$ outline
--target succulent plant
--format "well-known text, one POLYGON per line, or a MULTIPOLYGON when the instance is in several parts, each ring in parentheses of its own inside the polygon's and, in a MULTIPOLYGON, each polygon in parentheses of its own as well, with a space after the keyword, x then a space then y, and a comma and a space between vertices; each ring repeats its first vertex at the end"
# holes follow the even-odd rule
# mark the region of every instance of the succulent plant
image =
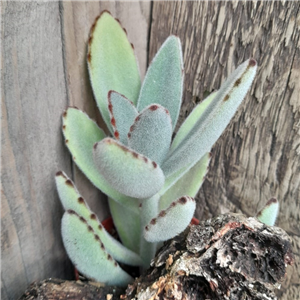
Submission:
POLYGON ((109 284, 122 285, 129 283, 132 279, 119 265, 117 261, 128 265, 147 267, 154 255, 158 243, 169 239, 180 233, 189 225, 196 207, 194 197, 200 188, 206 174, 210 159, 210 150, 230 121, 251 85, 257 68, 255 59, 249 59, 238 67, 223 84, 219 90, 211 94, 195 108, 179 129, 172 142, 172 136, 178 117, 181 104, 183 85, 183 61, 180 40, 175 36, 169 36, 154 58, 148 70, 142 86, 133 47, 129 42, 125 31, 117 21, 106 10, 96 20, 91 29, 87 57, 89 74, 96 102, 112 137, 106 136, 103 130, 83 112, 71 106, 63 113, 63 132, 66 144, 76 164, 93 184, 108 196, 111 213, 122 244, 113 238, 103 227, 95 214, 91 211, 71 180, 61 171, 56 174, 57 189, 65 211, 62 221, 62 237, 68 255, 79 271, 89 278, 109 284))

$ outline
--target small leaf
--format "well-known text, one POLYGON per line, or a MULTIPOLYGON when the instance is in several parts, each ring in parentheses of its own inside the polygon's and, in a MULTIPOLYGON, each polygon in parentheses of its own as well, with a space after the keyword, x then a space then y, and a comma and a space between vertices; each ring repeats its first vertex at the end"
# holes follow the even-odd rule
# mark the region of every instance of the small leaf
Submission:
POLYGON ((128 146, 135 151, 142 154, 159 164, 163 161, 169 149, 171 141, 172 135, 172 128, 171 119, 168 111, 163 107, 157 104, 153 104, 146 108, 139 114, 135 120, 134 124, 130 127, 130 131, 128 134, 128 146))
POLYGON ((165 210, 160 211, 157 217, 152 219, 149 223, 144 230, 144 236, 147 241, 152 242, 156 242, 165 241, 172 238, 180 233, 185 230, 188 225, 189 225, 194 213, 196 206, 195 200, 193 198, 185 196, 180 198, 176 201, 172 202, 172 204, 165 210))
POLYGON ((124 96, 114 91, 110 91, 108 95, 108 106, 110 114, 111 122, 114 132, 114 137, 118 140, 125 145, 127 145, 127 141, 128 139, 127 135, 129 131, 130 127, 134 122, 135 118, 137 117, 138 113, 133 103, 124 96))
MULTIPOLYGON (((169 187, 162 195, 160 199, 160 204, 159 209, 166 209, 170 205, 173 200, 185 195, 191 197, 195 197, 201 186, 205 178, 208 168, 210 160, 210 153, 206 153, 200 160, 181 177, 177 180, 176 180, 171 184, 169 181, 169 187)), ((168 180, 166 178, 165 185, 168 180)), ((162 190, 166 187, 164 186, 162 190)))
POLYGON ((131 197, 140 198, 147 198, 157 193, 164 183, 164 176, 162 171, 159 166, 148 158, 135 152, 111 138, 106 138, 100 142, 95 144, 94 149, 94 158, 97 166, 110 185, 114 186, 119 192, 131 197))
POLYGON ((104 132, 98 127, 96 123, 92 120, 83 112, 75 108, 68 108, 63 115, 63 132, 67 146, 72 155, 74 161, 81 170, 94 185, 107 195, 133 211, 138 212, 138 209, 136 200, 126 196, 116 191, 105 179, 102 174, 100 174, 94 162, 93 155, 93 147, 95 143, 105 138, 104 132))
POLYGON ((125 286, 129 283, 133 281, 133 278, 120 268, 116 261, 106 252, 105 248, 98 235, 94 231, 87 221, 83 217, 79 217, 74 211, 70 210, 64 213, 62 220, 62 234, 64 245, 69 257, 75 266, 82 274, 91 279, 111 285, 125 286))
POLYGON ((257 219, 261 222, 269 226, 274 226, 278 215, 279 209, 279 203, 277 199, 273 198, 269 200, 265 206, 257 215, 257 219))
POLYGON ((107 98, 109 90, 113 90, 125 96, 136 104, 141 86, 140 77, 138 67, 132 46, 129 42, 126 34, 119 22, 112 17, 109 13, 105 11, 96 19, 91 29, 88 45, 88 52, 87 57, 89 74, 94 94, 99 108, 106 124, 112 133, 113 133, 108 110, 108 102, 107 98))
POLYGON ((109 207, 113 220, 115 226, 122 243, 125 247, 139 254, 140 244, 141 229, 140 222, 140 215, 132 211, 121 205, 117 202, 110 198, 108 198, 109 207))
POLYGON ((72 210, 81 217, 85 219, 93 229, 94 233, 98 235, 100 239, 105 246, 108 253, 112 255, 117 261, 130 265, 137 266, 141 265, 142 262, 140 257, 135 253, 131 251, 125 247, 119 242, 112 237, 105 229, 101 224, 95 213, 92 212, 86 202, 77 190, 73 182, 62 172, 58 172, 56 175, 56 184, 59 195, 60 198, 65 210, 72 210))
POLYGON ((162 166, 164 172, 166 177, 174 173, 187 165, 194 163, 194 164, 207 152, 209 152, 213 145, 220 136, 228 124, 245 96, 253 81, 257 67, 255 59, 249 59, 238 67, 229 77, 221 87, 212 101, 205 110, 201 117, 185 137, 177 146, 174 150, 170 151, 162 166))
POLYGON ((208 106, 212 101, 215 97, 217 92, 213 92, 206 98, 194 108, 190 114, 181 126, 176 134, 171 146, 170 151, 173 151, 180 143, 190 132, 193 127, 196 123, 202 116, 208 106))
POLYGON ((161 47, 154 58, 146 74, 141 90, 137 106, 139 112, 153 103, 158 103, 169 110, 172 121, 173 129, 174 129, 178 118, 181 102, 183 87, 183 63, 181 45, 179 38, 170 35, 161 47))

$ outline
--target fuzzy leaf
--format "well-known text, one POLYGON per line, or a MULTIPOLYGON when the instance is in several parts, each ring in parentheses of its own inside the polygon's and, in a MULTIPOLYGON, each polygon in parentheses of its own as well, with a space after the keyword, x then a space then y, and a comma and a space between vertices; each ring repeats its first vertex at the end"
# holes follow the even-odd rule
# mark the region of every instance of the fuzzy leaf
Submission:
POLYGON ((257 215, 257 219, 261 222, 269 226, 274 226, 278 215, 279 209, 279 203, 277 199, 273 198, 269 200, 265 206, 257 215))
POLYGON ((169 110, 172 121, 173 129, 174 129, 177 121, 181 104, 181 100, 183 88, 183 63, 181 45, 179 38, 170 35, 161 47, 154 58, 146 74, 141 90, 137 106, 139 112, 153 103, 161 104, 161 105, 169 110))
POLYGON ((78 215, 74 211, 70 210, 64 213, 62 220, 62 234, 64 245, 69 257, 75 266, 83 275, 96 281, 105 283, 111 285, 125 286, 129 283, 133 281, 133 278, 120 268, 116 261, 106 252, 105 248, 98 235, 94 231, 93 229, 86 220, 78 215))
POLYGON ((138 208, 136 204, 136 200, 126 196, 116 191, 99 172, 94 162, 93 155, 93 147, 95 143, 105 138, 104 132, 98 127, 96 123, 89 118, 85 113, 75 108, 68 108, 63 115, 63 132, 65 139, 66 145, 71 153, 74 161, 81 170, 94 185, 110 197, 124 205, 129 209, 138 212, 138 208))
POLYGON ((192 197, 184 196, 175 201, 165 210, 160 211, 157 217, 152 219, 149 223, 144 230, 144 236, 147 241, 152 242, 156 242, 165 241, 177 235, 186 229, 190 222, 193 216, 196 206, 195 200, 192 197))
POLYGON ((110 114, 111 122, 114 132, 114 137, 118 140, 125 145, 127 145, 127 141, 128 139, 127 135, 131 126, 134 122, 135 118, 137 117, 138 113, 133 103, 124 96, 114 91, 110 91, 108 95, 108 106, 110 114))
POLYGON ((253 81, 257 67, 255 59, 249 59, 238 67, 229 77, 221 87, 212 101, 208 106, 200 119, 196 123, 186 136, 173 151, 170 151, 162 166, 164 172, 166 177, 176 172, 185 166, 194 162, 195 163, 207 152, 211 149, 213 145, 222 133, 228 124, 245 96, 253 81))
POLYGON ((113 134, 112 127, 110 121, 107 96, 109 91, 113 90, 123 95, 136 105, 141 85, 138 67, 132 46, 128 41, 126 33, 118 21, 113 18, 106 10, 96 19, 94 24, 91 29, 88 45, 88 53, 87 57, 89 73, 92 87, 99 108, 106 124, 113 134))
POLYGON ((184 138, 188 135, 195 124, 202 116, 205 110, 215 97, 217 92, 213 92, 206 98, 194 108, 190 114, 181 126, 176 134, 171 146, 170 151, 173 151, 184 138))
MULTIPOLYGON (((185 195, 191 197, 195 197, 201 186, 205 178, 208 168, 210 160, 210 153, 207 153, 191 168, 178 180, 173 183, 170 188, 163 193, 160 199, 160 209, 165 209, 176 199, 185 195)), ((167 182, 167 178, 165 182, 167 182)))
POLYGON ((110 211, 116 228, 123 245, 127 248, 139 254, 140 244, 141 229, 140 222, 140 216, 136 213, 129 210, 125 207, 121 205, 117 202, 110 198, 108 199, 110 211))
POLYGON ((172 128, 171 119, 168 111, 163 107, 157 104, 153 104, 144 109, 136 118, 134 124, 130 127, 130 131, 128 134, 128 146, 135 151, 144 155, 159 164, 163 161, 169 149, 171 141, 172 133, 172 128))
POLYGON ((126 195, 137 198, 147 198, 157 193, 164 183, 164 176, 162 171, 157 164, 146 157, 135 152, 111 138, 106 138, 94 145, 94 156, 95 162, 100 171, 110 184, 115 187, 116 190, 126 195))
POLYGON ((131 251, 125 247, 111 236, 105 229, 101 224, 99 220, 95 214, 90 210, 88 205, 79 193, 76 188, 73 182, 62 172, 58 172, 56 175, 56 184, 59 195, 60 198, 65 210, 72 210, 81 217, 85 219, 93 229, 94 233, 98 235, 100 239, 105 246, 107 252, 113 256, 113 258, 120 262, 130 265, 137 266, 142 264, 141 258, 135 253, 131 251))

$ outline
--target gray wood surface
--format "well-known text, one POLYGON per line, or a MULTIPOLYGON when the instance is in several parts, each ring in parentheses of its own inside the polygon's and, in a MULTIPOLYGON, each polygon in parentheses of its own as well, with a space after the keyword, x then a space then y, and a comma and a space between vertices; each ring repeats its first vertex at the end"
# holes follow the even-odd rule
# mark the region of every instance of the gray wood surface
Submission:
POLYGON ((272 196, 276 196, 281 204, 278 224, 291 235, 296 256, 296 266, 291 269, 281 291, 282 299, 296 300, 299 293, 299 263, 300 233, 299 225, 300 143, 300 87, 298 83, 300 76, 299 25, 299 2, 185 2, 141 2, 41 2, 2 2, 2 112, 1 223, 2 227, 1 238, 2 259, 1 290, 2 299, 16 299, 32 281, 50 277, 71 278, 72 271, 61 242, 60 231, 61 208, 54 184, 54 173, 61 168, 74 179, 80 191, 101 218, 108 216, 106 203, 99 191, 93 188, 72 163, 61 134, 61 113, 69 105, 74 105, 84 110, 101 125, 101 120, 96 108, 88 80, 85 60, 86 46, 90 26, 101 10, 108 9, 121 21, 135 47, 143 77, 148 62, 168 35, 175 34, 180 37, 183 45, 185 69, 185 92, 179 123, 185 118, 206 93, 219 88, 220 84, 237 65, 252 55, 257 60, 260 67, 253 87, 233 120, 214 148, 210 171, 202 190, 198 196, 197 217, 206 218, 230 210, 252 215, 272 196))
POLYGON ((169 34, 176 34, 182 40, 185 70, 185 83, 183 104, 180 115, 179 124, 181 124, 197 103, 204 99, 205 94, 219 88, 221 83, 238 65, 250 57, 254 57, 258 63, 258 72, 251 90, 225 132, 213 148, 210 169, 202 189, 197 198, 197 216, 202 220, 228 211, 239 212, 252 216, 272 197, 277 197, 281 205, 277 225, 287 231, 292 238, 296 261, 295 267, 289 269, 289 274, 279 292, 281 299, 298 299, 300 292, 300 265, 299 261, 300 247, 300 105, 300 51, 299 46, 300 26, 300 2, 263 2, 242 1, 229 3, 213 1, 205 2, 188 1, 186 2, 154 2, 150 39, 150 58, 154 55, 161 44, 169 34))

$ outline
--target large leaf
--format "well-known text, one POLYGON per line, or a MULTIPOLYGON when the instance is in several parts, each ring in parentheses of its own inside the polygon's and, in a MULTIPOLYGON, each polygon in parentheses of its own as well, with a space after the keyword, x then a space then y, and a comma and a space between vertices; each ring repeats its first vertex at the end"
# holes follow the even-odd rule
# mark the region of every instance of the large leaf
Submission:
POLYGON ((65 248, 69 257, 75 266, 82 274, 91 279, 111 285, 125 286, 129 283, 133 281, 133 278, 120 268, 117 262, 113 259, 111 255, 106 252, 105 247, 97 234, 85 219, 81 217, 71 210, 64 213, 62 220, 62 236, 65 248))
POLYGON ((163 161, 169 149, 171 141, 172 135, 172 128, 171 119, 168 111, 163 107, 161 105, 153 104, 144 109, 137 117, 128 134, 128 146, 135 151, 144 155, 159 164, 163 161))
POLYGON ((181 126, 176 134, 171 146, 170 151, 173 151, 180 143, 185 137, 187 137, 191 130, 199 119, 200 119, 208 106, 212 101, 215 97, 217 92, 213 92, 206 98, 194 108, 187 118, 181 126))
POLYGON ((153 161, 146 157, 133 151, 112 138, 106 138, 94 145, 94 160, 100 171, 109 183, 117 190, 125 195, 137 198, 147 198, 157 193, 164 183, 164 176, 162 171, 158 165, 153 161))
POLYGON ((177 121, 181 104, 181 100, 183 87, 183 63, 180 39, 174 36, 169 36, 157 53, 152 62, 146 74, 139 97, 137 106, 139 112, 151 104, 155 103, 160 104, 169 110, 172 121, 173 129, 174 129, 177 121))
POLYGON ((128 41, 126 33, 118 21, 113 18, 107 11, 104 11, 95 21, 91 29, 88 45, 88 51, 87 60, 91 83, 96 100, 104 120, 111 131, 113 133, 109 115, 107 98, 109 90, 113 90, 123 95, 136 104, 140 89, 140 77, 138 67, 132 46, 128 41))
MULTIPOLYGON (((210 153, 206 153, 203 157, 178 180, 173 182, 173 185, 169 184, 170 188, 165 191, 162 195, 160 199, 160 204, 159 209, 165 209, 176 199, 185 195, 191 197, 195 197, 201 186, 205 178, 210 160, 210 153)), ((167 178, 165 182, 167 182, 167 178)))
POLYGON ((80 195, 75 186, 73 182, 62 172, 58 172, 56 175, 56 184, 57 188, 60 198, 65 210, 72 210, 81 217, 85 219, 93 229, 94 233, 98 235, 105 247, 107 252, 113 256, 113 258, 120 262, 130 265, 136 266, 141 265, 142 262, 140 257, 135 253, 131 251, 125 247, 119 242, 112 237, 105 229, 101 224, 96 215, 90 210, 88 205, 81 195, 80 195))
POLYGON ((108 95, 108 106, 110 114, 111 119, 111 123, 114 131, 114 137, 118 140, 125 145, 127 145, 128 136, 127 136, 130 128, 138 114, 138 113, 133 103, 124 96, 114 91, 110 91, 108 95))
POLYGON ((166 177, 176 172, 185 166, 194 163, 194 164, 207 152, 209 152, 213 145, 220 136, 228 124, 245 96, 253 81, 257 67, 255 59, 249 59, 249 60, 240 65, 230 76, 221 87, 212 101, 205 110, 201 117, 181 142, 177 146, 174 150, 170 151, 162 166, 164 172, 166 177))
POLYGON ((279 203, 277 199, 273 198, 269 200, 265 206, 257 215, 257 219, 261 222, 269 226, 274 226, 278 215, 279 209, 279 203))
POLYGON ((140 223, 140 215, 128 209, 112 199, 108 197, 109 206, 113 221, 123 245, 134 252, 139 253, 140 247, 141 228, 140 223))
POLYGON ((190 222, 193 216, 196 206, 195 200, 193 198, 185 196, 186 197, 182 197, 176 201, 172 202, 170 206, 166 210, 162 210, 156 217, 152 219, 149 223, 144 229, 144 236, 147 241, 152 242, 156 242, 165 241, 177 235, 186 229, 190 222))
POLYGON ((94 162, 93 155, 93 147, 95 143, 105 138, 104 132, 98 127, 96 123, 92 120, 83 112, 75 108, 68 108, 63 115, 63 132, 65 139, 66 145, 71 153, 74 161, 81 170, 94 185, 110 197, 124 205, 129 209, 137 212, 136 198, 135 200, 122 194, 115 190, 106 180, 102 174, 100 174, 94 162))

